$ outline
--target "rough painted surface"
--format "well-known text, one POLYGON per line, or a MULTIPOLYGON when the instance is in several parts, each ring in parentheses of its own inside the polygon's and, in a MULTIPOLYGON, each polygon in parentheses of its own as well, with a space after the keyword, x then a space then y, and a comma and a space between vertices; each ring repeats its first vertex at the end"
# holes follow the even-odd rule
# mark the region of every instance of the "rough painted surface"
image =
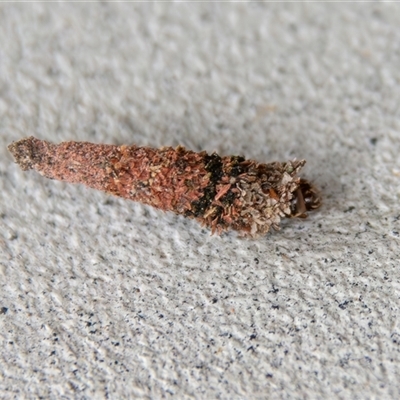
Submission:
POLYGON ((42 4, 0 4, 0 398, 170 398, 263 398, 282 399, 305 398, 398 398, 400 394, 400 215, 400 124, 399 120, 400 88, 400 15, 397 4, 173 4, 42 4), (183 145, 193 150, 244 155, 255 160, 307 159, 304 174, 324 193, 324 205, 306 220, 287 220, 282 230, 258 241, 240 240, 235 235, 211 236, 194 221, 73 185, 46 180, 32 172, 22 172, 7 151, 7 144, 31 134, 53 143, 70 140, 158 147, 183 145))

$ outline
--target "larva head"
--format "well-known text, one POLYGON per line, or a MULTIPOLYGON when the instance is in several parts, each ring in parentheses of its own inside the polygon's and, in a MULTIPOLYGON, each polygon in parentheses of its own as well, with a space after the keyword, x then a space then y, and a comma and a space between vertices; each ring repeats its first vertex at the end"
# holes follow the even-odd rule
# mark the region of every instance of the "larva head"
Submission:
POLYGON ((311 211, 316 209, 321 206, 321 200, 318 192, 316 189, 311 183, 304 179, 300 179, 299 187, 297 189, 294 193, 294 197, 292 198, 290 207, 291 211, 290 217, 307 218, 307 211, 311 211))

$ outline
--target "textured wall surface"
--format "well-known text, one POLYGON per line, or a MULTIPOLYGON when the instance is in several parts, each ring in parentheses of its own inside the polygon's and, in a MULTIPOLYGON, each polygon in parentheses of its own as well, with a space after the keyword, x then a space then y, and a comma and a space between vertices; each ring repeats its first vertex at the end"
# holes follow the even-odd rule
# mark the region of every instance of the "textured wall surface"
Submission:
POLYGON ((223 399, 260 398, 396 398, 400 396, 400 29, 400 4, 261 4, 144 4, 110 3, 106 4, 9 3, 0 5, 0 398, 219 398, 223 399), (307 158, 306 177, 317 184, 323 195, 324 206, 305 220, 286 220, 281 230, 257 240, 243 240, 232 234, 213 236, 192 221, 85 188, 44 179, 33 172, 21 172, 6 149, 8 143, 29 135, 55 142, 71 140, 157 146, 182 144, 192 149, 237 154, 263 161, 307 158))

